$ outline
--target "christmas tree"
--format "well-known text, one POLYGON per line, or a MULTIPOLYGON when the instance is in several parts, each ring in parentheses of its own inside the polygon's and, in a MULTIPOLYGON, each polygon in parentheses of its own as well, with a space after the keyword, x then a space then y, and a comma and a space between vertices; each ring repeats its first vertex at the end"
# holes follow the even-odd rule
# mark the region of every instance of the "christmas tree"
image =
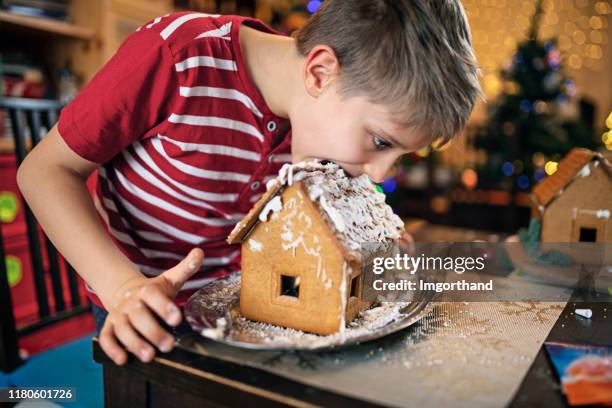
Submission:
POLYGON ((513 191, 528 190, 547 174, 554 172, 556 162, 574 147, 596 148, 597 142, 593 129, 582 121, 578 112, 575 86, 572 80, 563 74, 562 56, 556 46, 556 40, 541 41, 537 35, 542 13, 541 0, 537 4, 527 39, 519 44, 510 64, 500 71, 504 89, 495 102, 490 104, 486 123, 474 136, 474 147, 485 151, 488 159, 478 170, 479 187, 494 189, 500 188, 513 191))

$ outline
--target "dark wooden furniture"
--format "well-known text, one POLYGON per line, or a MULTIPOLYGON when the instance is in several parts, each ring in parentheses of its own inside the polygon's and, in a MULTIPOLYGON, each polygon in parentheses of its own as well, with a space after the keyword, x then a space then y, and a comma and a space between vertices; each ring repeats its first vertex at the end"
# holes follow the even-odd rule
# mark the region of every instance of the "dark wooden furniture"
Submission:
MULTIPOLYGON (((72 267, 63 260, 53 245, 42 232, 27 204, 23 200, 27 229, 27 239, 31 258, 38 311, 38 321, 17 329, 12 311, 14 303, 20 299, 11 299, 11 292, 7 281, 4 262, 0 268, 0 341, 0 371, 11 371, 22 363, 18 355, 17 338, 59 321, 90 310, 90 304, 81 300, 76 274, 72 267), (70 305, 65 303, 62 273, 65 273, 70 295, 70 305), (50 308, 49 295, 47 285, 47 276, 50 277, 54 307, 50 308)), ((0 109, 6 110, 10 120, 15 148, 15 153, 18 166, 24 159, 30 146, 35 146, 43 135, 41 129, 50 129, 56 122, 62 106, 58 101, 17 98, 0 98, 0 109)), ((4 261, 2 240, 0 236, 0 260, 4 261)))
POLYGON ((13 313, 13 306, 8 281, 6 265, 4 261, 5 257, 4 246, 2 235, 1 222, 0 224, 0 370, 5 371, 11 370, 18 366, 21 362, 18 353, 18 347, 17 334, 15 326, 15 321, 13 313))
POLYGON ((132 408, 176 406, 185 407, 260 406, 347 406, 356 407, 372 405, 350 397, 312 387, 244 365, 231 364, 215 358, 207 358, 179 348, 161 357, 156 357, 154 362, 147 364, 142 363, 131 355, 126 366, 118 367, 106 356, 100 347, 97 338, 93 338, 94 360, 104 365, 104 406, 108 408, 128 406, 132 408))

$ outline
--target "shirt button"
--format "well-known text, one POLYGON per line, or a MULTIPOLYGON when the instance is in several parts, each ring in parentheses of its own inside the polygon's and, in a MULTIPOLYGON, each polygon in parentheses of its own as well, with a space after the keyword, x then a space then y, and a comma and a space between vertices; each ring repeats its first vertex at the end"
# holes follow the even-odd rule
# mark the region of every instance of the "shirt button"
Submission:
POLYGON ((269 132, 273 132, 277 129, 277 125, 276 122, 271 120, 267 122, 266 127, 269 132))
POLYGON ((260 182, 259 181, 255 181, 251 184, 250 189, 253 191, 259 188, 260 184, 260 182))

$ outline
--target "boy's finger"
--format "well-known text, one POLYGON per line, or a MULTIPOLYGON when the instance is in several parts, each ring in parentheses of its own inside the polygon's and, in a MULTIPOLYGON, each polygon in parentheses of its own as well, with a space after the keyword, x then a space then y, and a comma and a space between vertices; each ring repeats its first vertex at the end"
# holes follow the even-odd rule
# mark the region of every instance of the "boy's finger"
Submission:
POLYGON ((127 356, 123 348, 119 344, 116 340, 112 332, 111 324, 106 321, 99 335, 100 345, 104 352, 118 365, 122 365, 127 361, 127 356))
POLYGON ((174 267, 168 270, 161 275, 169 281, 172 287, 172 293, 168 293, 172 299, 187 280, 198 271, 204 259, 204 252, 199 248, 193 248, 190 252, 181 262, 174 267))
POLYGON ((126 314, 122 314, 116 319, 115 330, 117 339, 129 350, 143 362, 148 362, 152 360, 155 354, 155 350, 140 336, 132 326, 126 314))
POLYGON ((404 230, 399 240, 405 243, 414 243, 414 239, 410 233, 405 230, 404 230))
POLYGON ((159 316, 165 320, 168 325, 175 326, 179 324, 181 320, 181 314, 179 309, 172 301, 167 294, 163 292, 159 285, 146 285, 140 292, 140 297, 145 304, 159 316))
POLYGON ((169 352, 174 345, 174 337, 165 331, 154 317, 152 313, 142 302, 138 301, 138 302, 129 316, 129 319, 132 325, 142 337, 143 337, 158 347, 157 348, 163 352, 169 352))

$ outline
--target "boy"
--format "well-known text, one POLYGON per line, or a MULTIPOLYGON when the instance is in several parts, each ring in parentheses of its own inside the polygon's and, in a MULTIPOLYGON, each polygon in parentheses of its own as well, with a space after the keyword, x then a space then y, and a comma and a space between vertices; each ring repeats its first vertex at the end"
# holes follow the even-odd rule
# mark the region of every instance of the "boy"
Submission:
POLYGON ((216 16, 186 12, 159 17, 135 31, 77 98, 63 110, 58 123, 25 160, 18 173, 19 186, 52 241, 85 280, 97 315, 108 313, 100 334, 100 346, 119 366, 127 360, 126 348, 145 362, 153 358, 156 346, 163 353, 172 349, 174 338, 159 326, 156 317, 173 327, 181 321, 180 305, 203 283, 239 270, 240 250, 225 243, 226 236, 265 190, 265 183, 286 163, 312 158, 335 161, 354 177, 364 173, 379 183, 399 156, 439 141, 446 142, 463 128, 479 94, 478 73, 465 14, 458 0, 327 0, 295 38, 280 36, 257 20, 235 16, 216 16), (99 173, 92 201, 86 187, 85 180, 96 167, 99 173))

